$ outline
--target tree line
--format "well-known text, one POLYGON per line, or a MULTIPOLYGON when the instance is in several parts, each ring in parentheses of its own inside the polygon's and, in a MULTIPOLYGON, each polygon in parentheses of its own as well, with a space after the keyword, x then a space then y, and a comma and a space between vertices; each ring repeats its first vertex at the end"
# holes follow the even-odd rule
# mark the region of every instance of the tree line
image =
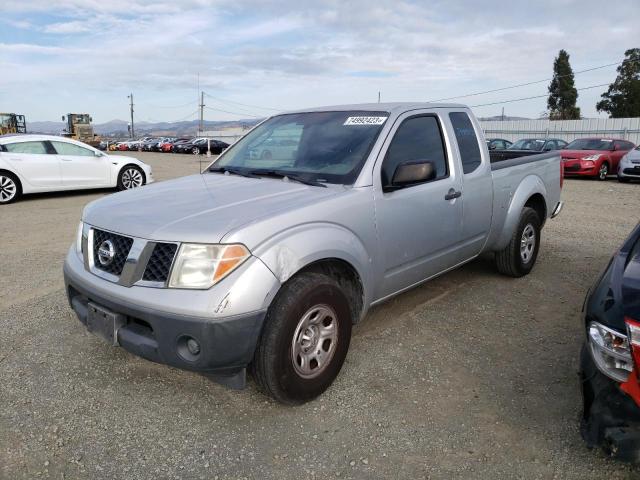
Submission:
MULTIPOLYGON (((633 48, 626 51, 624 60, 617 68, 617 76, 614 82, 610 84, 607 91, 601 95, 601 99, 596 105, 597 112, 607 112, 611 118, 640 117, 640 48, 633 48)), ((580 108, 576 105, 578 94, 574 81, 574 75, 569 60, 569 55, 563 48, 554 60, 553 71, 553 77, 548 88, 549 94, 547 102, 548 118, 552 120, 566 120, 581 119, 580 108)))

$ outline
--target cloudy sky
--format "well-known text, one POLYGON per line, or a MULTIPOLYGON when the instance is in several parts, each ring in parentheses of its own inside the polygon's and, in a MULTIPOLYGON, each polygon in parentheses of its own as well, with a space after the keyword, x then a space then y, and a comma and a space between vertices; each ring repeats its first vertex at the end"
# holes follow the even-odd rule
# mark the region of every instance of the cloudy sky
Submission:
MULTIPOLYGON (((621 61, 627 48, 640 47, 639 0, 602 1, 582 0, 445 1, 355 0, 320 1, 180 0, 1 0, 0 5, 0 110, 27 114, 27 120, 56 120, 68 112, 90 112, 96 122, 128 118, 128 93, 134 92, 136 121, 196 119, 198 88, 206 92, 206 120, 236 119, 262 116, 281 110, 310 106, 377 101, 379 90, 383 101, 430 101, 550 78, 553 59, 562 47, 569 52, 574 72, 621 61)), ((546 94, 548 81, 529 86, 452 100, 472 106, 546 94)), ((536 117, 546 109, 546 98, 504 104, 506 115, 536 117)), ((615 77, 615 66, 575 75, 577 88, 612 82, 615 77)), ((596 117, 595 105, 605 86, 579 92, 578 104, 585 116, 596 117)), ((500 114, 503 104, 474 107, 476 114, 484 116, 500 114)))

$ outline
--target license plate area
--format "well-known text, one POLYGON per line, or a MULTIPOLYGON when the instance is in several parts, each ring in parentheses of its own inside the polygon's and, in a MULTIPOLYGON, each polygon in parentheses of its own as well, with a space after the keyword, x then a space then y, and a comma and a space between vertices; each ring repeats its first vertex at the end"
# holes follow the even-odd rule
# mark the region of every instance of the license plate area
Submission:
POLYGON ((110 344, 116 346, 118 345, 117 330, 126 323, 126 318, 123 314, 118 314, 96 304, 88 302, 87 329, 91 332, 103 339, 110 344))

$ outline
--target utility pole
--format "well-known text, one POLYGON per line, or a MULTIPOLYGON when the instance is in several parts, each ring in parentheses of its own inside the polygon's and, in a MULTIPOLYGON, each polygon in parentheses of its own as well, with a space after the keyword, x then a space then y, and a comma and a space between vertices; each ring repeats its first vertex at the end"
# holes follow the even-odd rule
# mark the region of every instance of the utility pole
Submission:
POLYGON ((378 103, 380 103, 381 97, 381 93, 379 90, 378 95, 378 103))
POLYGON ((504 121, 504 107, 502 107, 501 120, 502 121, 504 121))
POLYGON ((199 104, 200 110, 199 131, 201 135, 203 131, 204 133, 204 105, 205 107, 204 100, 204 93, 202 90, 201 94, 200 105, 199 104))
POLYGON ((127 97, 130 98, 130 108, 131 126, 130 130, 131 138, 133 139, 135 138, 134 127, 134 110, 133 95, 132 93, 127 97))

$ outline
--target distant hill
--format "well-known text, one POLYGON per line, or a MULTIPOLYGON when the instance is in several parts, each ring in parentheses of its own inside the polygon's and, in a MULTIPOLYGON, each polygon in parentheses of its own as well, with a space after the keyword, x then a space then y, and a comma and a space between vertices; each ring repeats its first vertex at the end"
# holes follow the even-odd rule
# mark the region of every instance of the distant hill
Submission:
MULTIPOLYGON (((200 121, 194 120, 189 121, 175 122, 142 122, 134 124, 136 137, 148 135, 173 135, 177 136, 186 135, 196 135, 200 121)), ((94 124, 94 132, 102 136, 115 137, 124 137, 128 136, 128 122, 123 120, 111 120, 111 121, 99 124, 94 124)), ((60 134, 66 126, 64 122, 44 121, 37 121, 29 122, 27 119, 27 131, 31 133, 60 134)), ((260 119, 246 119, 248 120, 228 121, 205 121, 204 126, 205 130, 218 130, 224 128, 245 126, 250 127, 256 124, 260 119)))

